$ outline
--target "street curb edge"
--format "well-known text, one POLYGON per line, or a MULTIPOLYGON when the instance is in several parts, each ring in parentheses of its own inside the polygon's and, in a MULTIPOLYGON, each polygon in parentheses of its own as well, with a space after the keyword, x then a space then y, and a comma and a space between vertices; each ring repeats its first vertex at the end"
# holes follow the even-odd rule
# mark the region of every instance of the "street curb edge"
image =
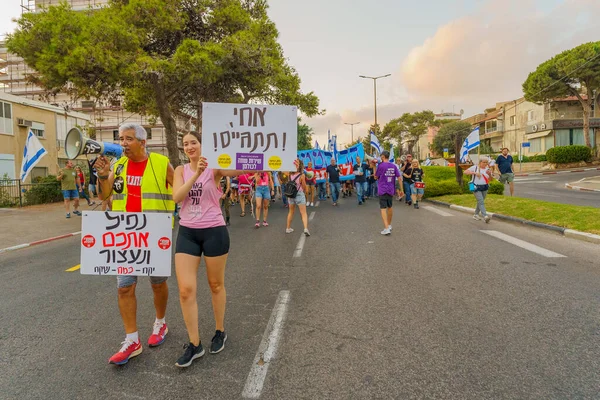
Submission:
MULTIPOLYGON (((519 223, 537 228, 548 230, 561 234, 563 236, 588 242, 598 244, 600 244, 600 235, 593 234, 570 229, 555 226, 519 218, 496 213, 491 213, 487 213, 494 218, 511 222, 519 223)), ((423 199, 425 201, 462 212, 474 214, 475 209, 456 205, 436 200, 423 199)))
POLYGON ((591 189, 578 186, 575 186, 568 183, 565 183, 565 188, 573 190, 583 191, 588 192, 600 192, 600 190, 596 189, 591 189))
POLYGON ((0 249, 0 254, 1 254, 29 247, 54 241, 71 237, 81 234, 81 230, 77 232, 75 232, 46 239, 36 241, 29 243, 22 244, 2 249, 0 249))

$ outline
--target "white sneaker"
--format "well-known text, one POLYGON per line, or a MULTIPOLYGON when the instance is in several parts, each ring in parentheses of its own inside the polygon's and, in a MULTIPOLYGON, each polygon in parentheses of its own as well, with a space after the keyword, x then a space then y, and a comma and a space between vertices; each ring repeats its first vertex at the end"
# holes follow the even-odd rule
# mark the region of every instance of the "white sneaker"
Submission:
POLYGON ((490 219, 491 219, 490 217, 486 215, 484 218, 485 222, 485 223, 489 223, 490 219))
POLYGON ((385 229, 381 231, 381 235, 390 235, 391 233, 392 232, 388 229, 385 229))
POLYGON ((289 234, 293 232, 295 230, 291 228, 287 228, 289 229, 286 229, 286 234, 289 234))
POLYGON ((390 223, 389 228, 390 233, 392 230, 392 226, 390 223))
POLYGON ((304 229, 304 235, 306 236, 310 236, 310 233, 308 229, 304 229))
POLYGON ((475 214, 474 216, 473 214, 473 219, 479 221, 481 220, 481 217, 479 215, 475 214))

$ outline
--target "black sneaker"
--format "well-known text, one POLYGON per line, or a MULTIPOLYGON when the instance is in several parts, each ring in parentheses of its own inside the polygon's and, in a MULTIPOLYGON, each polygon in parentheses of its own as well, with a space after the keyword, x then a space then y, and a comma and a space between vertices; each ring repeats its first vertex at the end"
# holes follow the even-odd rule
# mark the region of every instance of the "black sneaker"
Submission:
POLYGON ((214 337, 213 337, 211 342, 210 353, 212 354, 216 354, 220 352, 224 349, 224 345, 227 339, 227 334, 224 332, 218 330, 217 329, 214 337))
POLYGON ((189 367, 195 359, 203 356, 205 352, 201 343, 197 346, 195 346, 191 343, 184 345, 185 353, 177 360, 175 365, 182 368, 189 367))
POLYGON ((419 207, 418 203, 415 203, 414 206, 415 209, 419 209, 419 207))

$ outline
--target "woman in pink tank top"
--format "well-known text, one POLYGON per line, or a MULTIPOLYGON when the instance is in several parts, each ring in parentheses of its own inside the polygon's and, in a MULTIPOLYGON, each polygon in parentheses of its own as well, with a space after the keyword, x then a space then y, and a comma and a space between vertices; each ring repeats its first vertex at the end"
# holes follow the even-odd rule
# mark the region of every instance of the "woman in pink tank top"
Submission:
POLYGON ((199 334, 198 317, 198 308, 196 296, 197 284, 197 275, 202 255, 206 266, 206 272, 211 291, 216 330, 209 351, 214 354, 222 351, 227 337, 224 326, 226 295, 224 284, 224 275, 230 243, 228 231, 221 211, 220 200, 223 194, 219 184, 221 177, 239 176, 244 171, 234 171, 209 168, 205 158, 201 156, 201 136, 194 131, 183 136, 184 153, 190 158, 190 163, 177 167, 174 174, 173 199, 176 203, 181 203, 180 223, 176 245, 175 261, 181 307, 190 342, 182 356, 177 360, 176 365, 180 367, 187 367, 197 358, 201 357, 204 353, 199 334))

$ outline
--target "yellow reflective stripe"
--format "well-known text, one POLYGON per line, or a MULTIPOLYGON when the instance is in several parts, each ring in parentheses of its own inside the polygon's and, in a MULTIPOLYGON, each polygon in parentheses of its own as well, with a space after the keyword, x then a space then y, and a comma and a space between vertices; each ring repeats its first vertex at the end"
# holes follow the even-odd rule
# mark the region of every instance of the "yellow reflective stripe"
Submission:
POLYGON ((112 195, 113 197, 113 201, 117 200, 115 201, 117 201, 126 199, 125 198, 125 194, 120 194, 116 193, 112 195))
POLYGON ((148 200, 153 200, 151 199, 160 200, 172 200, 172 195, 170 194, 150 193, 143 193, 142 195, 143 199, 148 200))
POLYGON ((173 212, 169 210, 159 209, 144 209, 143 212, 146 213, 171 213, 173 212))

